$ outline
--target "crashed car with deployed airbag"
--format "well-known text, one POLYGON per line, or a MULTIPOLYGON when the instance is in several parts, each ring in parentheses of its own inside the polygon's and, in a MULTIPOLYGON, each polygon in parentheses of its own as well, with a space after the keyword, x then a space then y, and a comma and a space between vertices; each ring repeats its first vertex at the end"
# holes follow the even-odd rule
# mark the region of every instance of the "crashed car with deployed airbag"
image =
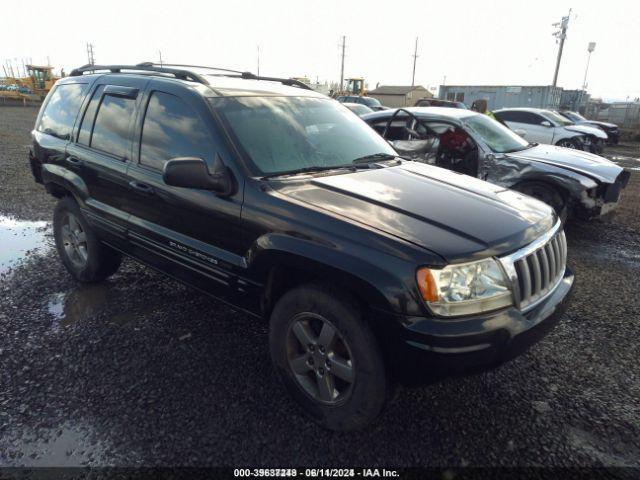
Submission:
POLYGON ((367 123, 390 143, 401 156, 476 177, 504 187, 538 198, 553 207, 562 219, 577 218, 588 220, 608 215, 616 208, 622 192, 629 180, 629 172, 606 159, 587 152, 528 142, 505 126, 483 114, 462 109, 425 107, 411 107, 371 113, 362 117, 367 123))

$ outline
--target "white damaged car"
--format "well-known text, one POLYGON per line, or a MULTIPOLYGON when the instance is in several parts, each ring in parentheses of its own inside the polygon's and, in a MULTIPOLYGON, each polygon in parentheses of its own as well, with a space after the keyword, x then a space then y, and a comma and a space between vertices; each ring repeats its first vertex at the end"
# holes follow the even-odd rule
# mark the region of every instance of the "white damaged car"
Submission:
POLYGON ((569 148, 589 151, 593 153, 601 153, 608 137, 604 131, 597 127, 585 125, 578 125, 564 117, 550 110, 535 108, 505 108, 493 112, 497 120, 504 124, 530 142, 554 145, 569 148))

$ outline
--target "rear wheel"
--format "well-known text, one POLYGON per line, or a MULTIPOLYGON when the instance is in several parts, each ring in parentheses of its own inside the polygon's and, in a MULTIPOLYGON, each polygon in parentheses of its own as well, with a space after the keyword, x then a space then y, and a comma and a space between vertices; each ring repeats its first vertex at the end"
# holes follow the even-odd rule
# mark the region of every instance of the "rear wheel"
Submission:
POLYGON ((337 430, 351 430, 364 427, 376 418, 382 409, 389 393, 386 370, 381 353, 371 329, 364 321, 355 302, 346 295, 339 294, 323 286, 309 285, 296 288, 285 294, 278 302, 271 315, 269 337, 272 361, 283 383, 307 415, 326 428, 337 430))
POLYGON ((516 186, 514 189, 541 201, 552 207, 562 222, 564 223, 568 215, 568 208, 567 203, 563 195, 556 189, 552 186, 539 182, 528 182, 516 186))
POLYGON ((64 197, 58 203, 55 209, 53 225, 55 242, 58 253, 65 267, 76 280, 88 283, 102 281, 117 271, 121 262, 121 255, 100 242, 81 212, 77 203, 70 197, 64 197))

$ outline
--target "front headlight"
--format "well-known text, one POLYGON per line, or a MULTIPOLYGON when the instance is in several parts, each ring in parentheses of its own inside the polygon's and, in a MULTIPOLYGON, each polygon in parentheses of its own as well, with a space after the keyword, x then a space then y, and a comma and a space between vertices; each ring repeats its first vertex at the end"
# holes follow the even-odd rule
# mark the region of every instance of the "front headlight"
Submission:
POLYGON ((480 261, 455 265, 450 265, 442 269, 431 269, 424 267, 417 270, 417 283, 423 298, 430 308, 436 315, 447 316, 454 316, 475 314, 494 310, 512 305, 513 301, 512 293, 508 281, 501 267, 496 260, 490 258, 480 261))

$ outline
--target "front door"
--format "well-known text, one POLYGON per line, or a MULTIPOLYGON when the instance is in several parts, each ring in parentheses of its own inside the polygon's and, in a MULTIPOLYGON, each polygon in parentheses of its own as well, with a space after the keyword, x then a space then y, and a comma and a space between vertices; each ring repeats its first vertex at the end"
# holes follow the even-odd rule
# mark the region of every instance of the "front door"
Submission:
POLYGON ((222 199, 211 191, 168 186, 164 183, 162 173, 164 165, 170 159, 181 157, 197 157, 203 159, 211 169, 216 154, 228 166, 230 162, 229 154, 221 147, 222 141, 218 138, 209 112, 201 97, 180 86, 170 85, 165 82, 152 81, 145 95, 143 113, 140 117, 136 131, 136 150, 137 162, 132 162, 128 170, 130 192, 136 199, 130 206, 130 238, 137 255, 175 276, 205 289, 216 296, 227 298, 238 293, 237 279, 244 272, 244 258, 240 243, 240 219, 242 200, 242 184, 234 195, 222 199))

